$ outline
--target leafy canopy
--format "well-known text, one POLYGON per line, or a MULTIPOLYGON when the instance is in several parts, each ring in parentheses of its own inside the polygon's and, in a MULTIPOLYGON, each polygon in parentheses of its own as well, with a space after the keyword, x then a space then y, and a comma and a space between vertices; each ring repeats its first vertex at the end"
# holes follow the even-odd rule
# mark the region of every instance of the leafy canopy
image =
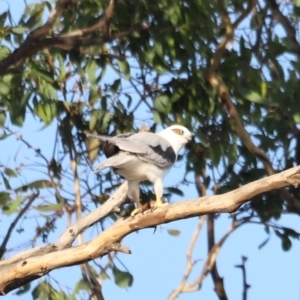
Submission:
MULTIPOLYGON (((0 13, 0 107, 1 144, 5 145, 22 128, 28 132, 37 130, 54 132, 45 149, 37 140, 32 144, 18 135, 18 144, 28 146, 35 157, 31 166, 16 155, 14 162, 7 163, 1 159, 1 179, 0 206, 4 215, 10 216, 24 213, 23 217, 33 212, 21 210, 32 200, 32 210, 44 218, 43 224, 38 225, 33 240, 47 241, 50 233, 56 230, 56 222, 64 215, 70 216, 76 212, 79 204, 85 212, 92 205, 101 205, 107 198, 107 193, 119 184, 119 179, 113 173, 101 174, 92 182, 86 175, 99 152, 97 140, 86 139, 85 133, 116 134, 139 129, 142 120, 151 126, 151 130, 174 123, 179 123, 191 129, 195 135, 195 142, 189 150, 183 182, 194 185, 194 178, 200 178, 205 189, 223 193, 260 178, 300 163, 300 136, 298 126, 300 120, 299 49, 298 32, 294 20, 299 20, 299 1, 279 4, 274 0, 258 1, 185 1, 181 0, 135 1, 58 0, 54 1, 39 1, 27 4, 20 18, 13 17, 10 7, 0 13), (28 177, 29 168, 34 168, 35 175, 28 177), (74 198, 74 188, 77 184, 77 194, 74 198)), ((280 226, 281 213, 299 212, 298 189, 288 189, 293 202, 278 192, 261 195, 238 210, 232 218, 242 221, 246 216, 249 222, 260 222, 268 233, 273 230, 281 240, 283 249, 288 251, 292 245, 291 239, 300 237, 294 229, 280 226)), ((101 271, 95 265, 93 271, 106 277, 109 269, 117 284, 122 287, 132 286, 133 276, 126 270, 120 270, 112 260, 101 271)), ((33 299, 46 299, 45 290, 53 295, 52 299, 64 299, 57 290, 46 282, 42 282, 32 292, 33 299)), ((73 297, 87 286, 83 280, 77 284, 73 297)), ((168 188, 169 197, 175 193, 182 195, 179 187, 168 188)), ((170 234, 178 236, 178 230, 171 230, 170 234)), ((112 221, 119 217, 117 213, 111 216, 112 221)), ((1 249, 1 257, 5 254, 5 245, 1 249)), ((148 192, 144 186, 145 199, 148 192)))

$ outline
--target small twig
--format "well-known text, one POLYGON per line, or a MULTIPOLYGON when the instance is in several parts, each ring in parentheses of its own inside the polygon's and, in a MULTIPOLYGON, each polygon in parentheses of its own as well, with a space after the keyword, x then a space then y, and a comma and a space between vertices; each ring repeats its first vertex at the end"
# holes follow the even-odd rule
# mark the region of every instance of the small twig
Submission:
POLYGON ((207 224, 208 246, 209 257, 210 255, 214 258, 211 260, 210 267, 206 270, 210 271, 214 284, 215 288, 215 291, 218 296, 220 300, 227 300, 228 298, 226 294, 225 288, 224 285, 223 278, 220 277, 216 263, 216 258, 219 252, 219 250, 223 244, 225 240, 229 235, 236 228, 238 223, 234 222, 232 226, 228 232, 224 237, 223 241, 216 247, 215 240, 215 231, 214 227, 215 219, 214 221, 215 214, 210 214, 208 215, 207 224), (219 249, 217 251, 213 250, 215 249, 219 249))
POLYGON ((246 274, 246 269, 245 265, 247 260, 247 257, 242 256, 242 263, 243 264, 234 266, 237 268, 241 268, 242 272, 243 282, 243 295, 242 299, 244 300, 247 300, 247 292, 250 287, 251 287, 248 283, 247 285, 246 274))
MULTIPOLYGON (((226 48, 227 43, 231 40, 234 33, 234 26, 229 19, 225 4, 224 4, 223 0, 218 1, 220 8, 220 13, 223 25, 225 26, 226 32, 222 40, 217 47, 217 49, 211 60, 211 65, 207 77, 207 79, 212 86, 218 90, 219 97, 234 125, 237 134, 246 148, 263 163, 266 172, 269 176, 275 174, 275 171, 266 153, 254 144, 249 134, 244 127, 242 121, 236 108, 232 101, 230 94, 226 85, 218 75, 217 70, 222 56, 226 48)), ((284 189, 279 191, 281 196, 291 207, 299 212, 300 210, 300 202, 290 193, 284 189)), ((249 14, 257 1, 251 0, 246 10, 247 14, 245 12, 242 14, 244 18, 249 14)), ((238 24, 243 20, 238 18, 238 24)))
POLYGON ((295 29, 291 24, 288 18, 284 15, 282 13, 279 8, 279 6, 276 0, 270 0, 268 2, 271 8, 274 18, 281 24, 285 31, 287 35, 287 39, 290 44, 291 48, 291 50, 297 54, 299 57, 300 50, 300 46, 297 40, 297 34, 295 29))
POLYGON ((34 200, 39 196, 39 192, 36 193, 29 196, 28 197, 28 201, 18 214, 14 221, 11 224, 0 247, 0 260, 2 259, 4 254, 6 250, 6 246, 14 229, 18 222, 21 218, 26 212, 30 207, 34 200))
POLYGON ((60 37, 69 37, 82 36, 86 35, 90 33, 101 31, 108 35, 109 31, 109 26, 114 12, 116 1, 114 0, 110 0, 110 1, 103 15, 102 15, 97 23, 89 27, 64 34, 60 35, 60 37))
POLYGON ((183 277, 181 282, 176 289, 172 292, 168 298, 168 300, 175 300, 179 295, 181 293, 185 290, 185 286, 195 264, 196 263, 192 261, 192 256, 194 249, 196 243, 198 239, 202 229, 207 217, 205 214, 204 216, 200 217, 199 220, 198 224, 192 236, 187 252, 187 258, 186 269, 183 277))
POLYGON ((234 230, 238 227, 244 223, 234 223, 229 229, 225 235, 216 243, 213 246, 210 250, 210 251, 202 269, 202 271, 199 277, 194 281, 186 286, 185 291, 188 292, 192 292, 196 291, 200 289, 205 278, 211 271, 212 270, 215 263, 217 257, 222 246, 226 240, 234 230))
POLYGON ((81 267, 83 279, 88 286, 88 291, 91 300, 104 300, 104 298, 102 292, 102 287, 100 283, 97 279, 95 275, 92 271, 90 265, 87 263, 80 265, 80 267, 81 267))
POLYGON ((42 26, 32 31, 21 45, 14 51, 0 62, 0 76, 10 73, 22 68, 22 65, 27 58, 35 54, 39 51, 45 48, 52 48, 61 49, 66 51, 79 49, 81 47, 86 47, 92 45, 100 45, 107 41, 118 39, 128 34, 128 32, 110 36, 108 31, 110 22, 115 8, 115 0, 110 0, 109 4, 106 9, 102 18, 94 25, 88 28, 80 30, 76 32, 64 34, 61 36, 51 36, 52 27, 59 15, 61 15, 65 7, 70 3, 78 0, 58 0, 55 9, 52 10, 46 23, 42 26), (87 38, 82 38, 82 36, 90 33, 99 31, 100 30, 104 31, 103 37, 87 38))

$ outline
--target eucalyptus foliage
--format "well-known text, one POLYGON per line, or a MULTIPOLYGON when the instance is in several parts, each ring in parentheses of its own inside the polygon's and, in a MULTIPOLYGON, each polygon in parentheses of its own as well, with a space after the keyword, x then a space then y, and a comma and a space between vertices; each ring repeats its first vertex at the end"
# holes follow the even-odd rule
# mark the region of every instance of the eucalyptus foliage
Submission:
MULTIPOLYGON (((9 6, 0 13, 0 118, 1 131, 0 142, 5 148, 16 136, 19 144, 28 147, 34 158, 30 162, 14 153, 15 160, 9 163, 0 157, 0 206, 3 215, 23 218, 34 215, 41 218, 32 235, 32 244, 48 241, 49 233, 58 230, 55 223, 63 217, 75 215, 79 204, 84 213, 106 200, 109 194, 121 181, 113 172, 97 176, 94 181, 88 180, 92 164, 99 154, 99 141, 85 138, 87 133, 114 134, 138 130, 144 121, 153 131, 174 123, 182 124, 193 131, 196 140, 189 148, 185 174, 181 181, 194 188, 196 177, 208 192, 222 193, 271 174, 299 164, 300 158, 300 109, 299 58, 300 54, 299 27, 300 1, 251 0, 219 1, 182 0, 142 1, 57 0, 28 2, 20 18, 13 17, 9 6), (44 153, 38 140, 33 143, 18 135, 19 130, 48 132, 49 128, 54 132, 46 147, 51 150, 44 153), (234 111, 222 97, 218 85, 212 84, 212 65, 217 60, 217 66, 214 72, 227 88, 234 111), (79 183, 77 202, 74 187, 79 177, 79 183), (30 209, 24 210, 27 202, 32 200, 30 209), (49 15, 56 8, 57 15, 49 15), (224 40, 227 44, 219 51, 224 40), (229 31, 228 18, 233 32, 229 31)), ((260 223, 267 233, 274 232, 281 239, 283 250, 289 250, 293 240, 300 237, 294 229, 280 226, 281 214, 299 214, 299 190, 290 188, 288 192, 293 201, 288 201, 277 191, 261 195, 241 208, 231 217, 235 220, 260 223)), ((82 279, 67 296, 46 281, 33 285, 32 299, 47 299, 49 292, 52 299, 75 299, 81 291, 91 287, 82 279)), ((109 269, 118 287, 130 287, 135 275, 117 268, 113 258, 102 270, 93 265, 92 272, 106 278, 109 269)), ((170 200, 174 193, 181 195, 181 186, 166 189, 170 200)), ((7 257, 8 241, 0 249, 2 258, 7 257)), ((143 188, 145 200, 152 196, 146 184, 143 188)), ((125 205, 120 214, 126 215, 131 208, 125 205)), ((116 221, 120 213, 110 216, 110 222, 116 221)), ((170 229, 170 234, 178 236, 180 232, 170 229)), ((20 225, 16 227, 19 232, 27 230, 20 225)), ((30 290, 30 285, 24 287, 23 292, 30 290)))

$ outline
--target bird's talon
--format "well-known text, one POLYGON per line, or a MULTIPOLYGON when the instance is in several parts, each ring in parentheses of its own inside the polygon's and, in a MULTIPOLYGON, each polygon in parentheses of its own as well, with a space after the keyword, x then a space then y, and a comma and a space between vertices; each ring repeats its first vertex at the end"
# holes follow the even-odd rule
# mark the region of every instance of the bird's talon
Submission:
POLYGON ((162 207, 164 207, 170 204, 166 202, 165 203, 161 203, 157 204, 157 203, 151 208, 151 212, 152 212, 156 209, 162 207))
POLYGON ((138 208, 134 209, 131 213, 131 217, 133 217, 140 213, 143 213, 143 209, 141 208, 138 208))

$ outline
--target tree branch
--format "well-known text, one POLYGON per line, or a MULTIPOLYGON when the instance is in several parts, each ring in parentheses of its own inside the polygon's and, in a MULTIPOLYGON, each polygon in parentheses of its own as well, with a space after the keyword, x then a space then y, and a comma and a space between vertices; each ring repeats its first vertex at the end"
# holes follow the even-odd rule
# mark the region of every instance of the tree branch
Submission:
POLYGON ((49 37, 52 33, 52 27, 59 15, 61 15, 66 5, 77 1, 79 0, 59 0, 56 5, 55 9, 52 10, 46 23, 42 26, 32 31, 18 49, 17 49, 0 62, 0 77, 11 72, 18 70, 27 58, 35 54, 39 51, 45 48, 53 48, 65 50, 67 51, 81 47, 86 47, 92 45, 98 45, 111 40, 125 36, 123 33, 112 36, 110 36, 108 30, 115 7, 116 0, 110 0, 110 1, 103 15, 97 23, 88 28, 61 35, 62 36, 49 37), (102 29, 105 33, 103 37, 89 38, 82 39, 82 36, 95 32, 101 31, 102 29))
POLYGON ((300 54, 300 46, 296 38, 297 34, 295 29, 291 24, 288 18, 281 13, 283 12, 280 11, 278 3, 274 0, 270 0, 267 2, 269 2, 274 18, 275 19, 281 24, 287 35, 287 39, 290 44, 291 48, 292 51, 299 56, 300 54))
POLYGON ((61 236, 56 243, 53 243, 31 249, 18 254, 11 258, 0 262, 0 267, 13 264, 30 257, 42 255, 53 252, 61 250, 70 247, 78 235, 84 231, 91 226, 100 221, 108 215, 116 210, 125 200, 127 196, 127 182, 124 182, 117 190, 114 195, 109 198, 103 205, 82 218, 68 228, 61 236))
POLYGON ((14 262, 15 258, 0 263, 0 294, 4 294, 46 274, 55 269, 68 266, 80 264, 89 261, 107 254, 112 251, 121 251, 127 253, 131 253, 128 248, 119 244, 122 239, 129 234, 138 230, 155 226, 173 221, 216 212, 230 212, 234 211, 253 197, 262 193, 282 188, 290 185, 297 186, 300 184, 300 168, 299 166, 268 177, 255 181, 237 189, 222 195, 208 196, 177 203, 160 208, 153 211, 149 210, 142 214, 137 215, 135 218, 120 219, 113 225, 90 241, 79 246, 60 250, 55 249, 51 252, 32 256, 26 258, 20 259, 23 255, 18 253, 19 259, 14 262))
MULTIPOLYGON (((214 268, 216 260, 221 248, 226 240, 230 235, 238 226, 242 225, 242 223, 240 223, 234 222, 232 225, 223 237, 209 249, 208 257, 207 258, 202 269, 202 271, 199 277, 194 281, 186 286, 185 289, 186 292, 193 292, 198 290, 201 288, 203 281, 209 273, 215 272, 214 268)), ((219 298, 222 299, 227 299, 223 285, 223 282, 218 282, 217 280, 215 281, 214 277, 213 278, 215 285, 216 292, 219 298)), ((216 274, 212 274, 212 276, 215 276, 216 274)))
MULTIPOLYGON (((227 87, 222 80, 218 77, 216 73, 210 74, 209 80, 212 86, 218 89, 220 98, 222 103, 225 107, 230 117, 233 122, 235 129, 239 137, 247 149, 260 160, 263 164, 266 171, 268 175, 272 175, 276 173, 267 155, 258 147, 253 143, 249 134, 245 129, 240 118, 238 113, 232 101, 227 87)), ((282 197, 290 206, 292 208, 299 212, 300 212, 300 202, 291 195, 288 191, 284 190, 280 190, 279 192, 282 197)))
POLYGON ((197 226, 194 232, 189 246, 187 252, 187 258, 186 269, 183 277, 182 280, 178 286, 170 295, 168 299, 169 300, 174 300, 179 296, 180 292, 181 294, 184 290, 185 292, 187 281, 192 271, 195 264, 196 263, 192 260, 192 256, 195 245, 201 232, 203 226, 207 218, 206 214, 200 218, 197 226))
POLYGON ((28 197, 28 201, 18 214, 14 221, 11 224, 0 247, 0 258, 1 260, 6 250, 6 246, 13 231, 18 222, 21 218, 27 211, 36 198, 38 197, 39 193, 34 193, 36 194, 33 194, 28 197))
POLYGON ((60 37, 68 37, 83 36, 94 32, 101 31, 103 31, 107 36, 109 33, 109 26, 114 13, 115 6, 117 1, 115 0, 110 0, 110 1, 103 15, 102 15, 97 23, 87 28, 82 29, 78 30, 68 33, 60 35, 60 37))
MULTIPOLYGON (((249 0, 248 7, 243 14, 238 18, 234 24, 231 23, 223 0, 218 1, 220 8, 220 13, 223 25, 225 26, 226 32, 222 40, 219 44, 216 51, 211 60, 211 65, 207 77, 208 82, 210 83, 212 87, 217 89, 220 99, 231 119, 235 128, 237 134, 246 148, 262 162, 268 175, 274 175, 275 171, 267 155, 258 147, 253 142, 249 134, 245 129, 237 111, 232 101, 230 94, 226 85, 218 75, 217 72, 218 67, 223 54, 226 48, 227 43, 232 39, 234 32, 235 26, 237 26, 242 20, 241 16, 244 18, 250 13, 257 1, 255 0, 249 0)), ((300 202, 294 198, 292 194, 285 190, 280 190, 279 192, 282 198, 287 202, 290 207, 300 213, 300 202)), ((273 3, 273 8, 276 7, 273 3)))
POLYGON ((243 284, 243 295, 242 299, 245 300, 247 300, 247 292, 250 287, 251 286, 247 283, 246 276, 246 269, 245 264, 247 260, 247 257, 242 256, 242 263, 241 265, 237 265, 234 267, 239 268, 242 270, 243 284))
MULTIPOLYGON (((217 255, 219 252, 221 247, 229 235, 236 227, 237 226, 231 226, 232 230, 228 230, 230 231, 224 236, 227 237, 220 240, 222 241, 216 244, 215 241, 215 234, 214 221, 215 214, 209 214, 208 217, 207 221, 208 241, 208 251, 211 264, 210 269, 207 264, 206 267, 207 272, 209 270, 212 277, 214 283, 215 289, 215 291, 220 300, 226 300, 228 299, 224 286, 223 279, 219 274, 216 263, 216 259, 217 255)), ((205 271, 204 274, 206 273, 205 271)))

